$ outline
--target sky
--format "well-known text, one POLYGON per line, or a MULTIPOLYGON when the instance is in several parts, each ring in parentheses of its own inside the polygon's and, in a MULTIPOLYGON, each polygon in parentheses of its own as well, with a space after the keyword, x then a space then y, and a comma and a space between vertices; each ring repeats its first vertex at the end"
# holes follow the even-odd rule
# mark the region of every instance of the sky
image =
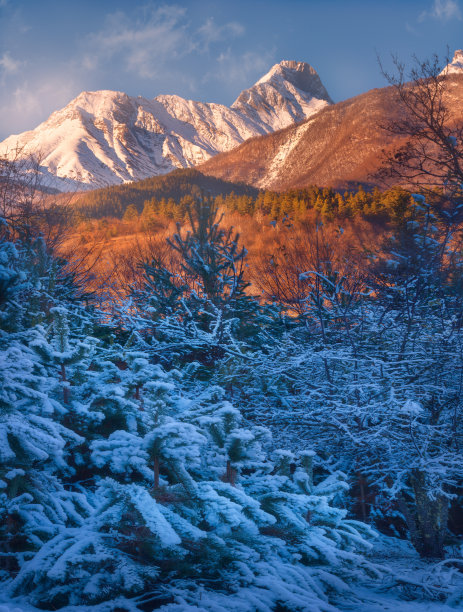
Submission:
POLYGON ((423 60, 435 53, 444 58, 447 53, 463 47, 463 0, 184 0, 159 2, 155 0, 0 0, 0 139, 33 128, 84 90, 110 89, 151 98, 161 94, 177 94, 186 98, 230 105, 243 89, 251 86, 276 63, 284 59, 308 62, 316 69, 332 98, 339 101, 386 84, 378 65, 378 55, 388 68, 393 53, 408 65, 414 55, 423 60))

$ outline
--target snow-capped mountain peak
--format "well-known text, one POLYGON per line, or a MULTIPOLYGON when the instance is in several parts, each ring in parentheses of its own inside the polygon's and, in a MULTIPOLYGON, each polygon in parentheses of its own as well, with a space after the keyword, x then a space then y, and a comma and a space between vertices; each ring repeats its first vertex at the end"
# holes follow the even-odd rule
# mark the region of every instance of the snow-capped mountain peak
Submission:
POLYGON ((270 82, 276 82, 282 80, 292 84, 299 90, 326 100, 332 102, 315 69, 307 63, 287 60, 284 60, 272 67, 269 72, 259 79, 255 85, 258 85, 270 82))
POLYGON ((55 112, 35 129, 16 136, 11 136, 0 144, 0 155, 19 148, 32 153, 40 153, 41 167, 49 185, 61 189, 77 188, 86 189, 140 179, 169 172, 174 169, 194 166, 221 152, 229 151, 251 137, 269 133, 305 119, 332 102, 314 68, 304 62, 284 61, 276 65, 252 87, 242 92, 232 106, 187 100, 175 95, 160 95, 150 100, 140 96, 132 97, 122 92, 105 90, 82 92, 64 108, 55 112))
POLYGON ((260 79, 251 88, 244 90, 232 105, 232 108, 251 118, 262 126, 262 133, 267 133, 304 120, 332 102, 317 73, 309 64, 303 62, 289 61, 283 61, 274 66, 260 79))
POLYGON ((463 74, 463 50, 460 49, 455 51, 452 61, 447 65, 441 73, 445 75, 448 74, 463 74))

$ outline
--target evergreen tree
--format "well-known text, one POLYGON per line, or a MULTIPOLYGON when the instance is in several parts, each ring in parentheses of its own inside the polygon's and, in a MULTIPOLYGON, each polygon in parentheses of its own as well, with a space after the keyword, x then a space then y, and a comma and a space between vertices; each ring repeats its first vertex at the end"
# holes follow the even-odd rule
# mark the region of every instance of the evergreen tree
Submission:
POLYGON ((124 222, 132 222, 137 221, 139 217, 137 207, 133 204, 131 204, 127 206, 127 207, 124 214, 123 219, 124 222))
MULTIPOLYGON (((12 240, 8 227, 4 224, 0 252, 0 272, 3 279, 3 294, 0 309, 0 335, 2 346, 0 357, 0 420, 1 540, 0 557, 1 567, 6 576, 17 573, 45 543, 65 526, 81 526, 91 509, 85 495, 78 489, 65 487, 64 483, 73 476, 74 471, 69 454, 83 442, 72 416, 69 404, 69 382, 62 377, 64 365, 88 357, 92 350, 92 342, 71 340, 62 303, 66 299, 71 307, 75 307, 76 288, 72 296, 71 282, 58 262, 47 253, 43 240, 30 238, 12 240)), ((83 310, 74 313, 88 322, 90 315, 83 316, 83 310)), ((82 322, 76 325, 82 335, 82 322)))
POLYGON ((316 439, 316 449, 335 465, 340 465, 356 479, 366 477, 374 493, 386 497, 400 509, 416 550, 424 557, 443 557, 449 504, 461 482, 463 471, 460 449, 463 435, 461 413, 461 323, 463 310, 460 255, 446 223, 439 223, 422 197, 416 194, 413 210, 408 210, 408 221, 398 227, 392 239, 383 245, 383 253, 372 278, 355 281, 353 273, 348 280, 324 263, 323 267, 303 274, 310 284, 302 324, 288 332, 283 342, 272 350, 268 349, 257 358, 252 372, 239 366, 234 376, 244 390, 240 398, 254 417, 270 423, 287 437, 292 433, 295 446, 316 439), (263 395, 267 398, 264 406, 257 399, 263 395))
POLYGON ((248 292, 248 283, 244 280, 245 249, 239 247, 239 236, 233 234, 232 228, 225 230, 221 225, 216 206, 210 198, 196 199, 193 208, 188 209, 190 228, 185 234, 179 224, 177 233, 167 242, 179 259, 179 268, 177 272, 164 268, 157 260, 142 265, 146 281, 142 291, 134 291, 132 296, 139 310, 149 316, 142 317, 141 331, 161 360, 171 359, 174 364, 179 359, 189 361, 198 361, 208 367, 226 355, 243 355, 249 345, 255 344, 259 335, 270 323, 270 318, 265 315, 265 310, 248 292))

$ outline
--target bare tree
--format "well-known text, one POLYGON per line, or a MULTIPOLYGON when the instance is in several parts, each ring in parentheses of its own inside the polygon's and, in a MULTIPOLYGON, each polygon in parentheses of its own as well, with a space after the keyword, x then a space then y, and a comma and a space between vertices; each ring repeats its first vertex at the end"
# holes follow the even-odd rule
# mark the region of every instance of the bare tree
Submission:
POLYGON ((76 237, 73 206, 76 194, 72 192, 60 193, 45 182, 41 168, 41 156, 27 151, 23 148, 17 147, 0 156, 0 216, 7 224, 9 238, 14 240, 18 238, 31 244, 40 239, 48 254, 54 256, 55 261, 59 263, 59 274, 72 282, 74 287, 79 287, 82 294, 97 296, 108 295, 108 287, 112 279, 109 274, 97 274, 100 260, 105 244, 104 237, 98 236, 84 247, 76 237))
POLYGON ((66 236, 65 230, 69 225, 71 217, 71 206, 74 194, 58 194, 56 190, 45 184, 41 170, 41 161, 40 154, 29 153, 22 148, 17 147, 0 156, 0 216, 6 220, 12 230, 26 236, 41 234, 50 248, 55 248, 65 240, 66 236))
POLYGON ((452 74, 448 72, 449 57, 446 58, 446 67, 442 70, 442 63, 436 54, 430 59, 421 61, 414 57, 414 64, 408 72, 405 66, 397 57, 393 57, 394 73, 387 72, 380 63, 382 72, 389 83, 395 90, 401 111, 399 117, 382 128, 403 140, 404 144, 397 150, 385 154, 384 162, 379 175, 394 179, 420 192, 437 205, 438 209, 452 222, 459 220, 461 213, 463 174, 463 120, 458 99, 454 94, 458 89, 463 89, 463 80, 461 76, 452 74))
POLYGON ((291 233, 284 233, 277 239, 280 244, 270 256, 266 253, 262 254, 253 265, 252 281, 266 300, 279 302, 293 314, 304 318, 313 316, 313 299, 321 293, 320 276, 344 276, 349 278, 353 285, 357 285, 362 275, 361 268, 365 263, 359 236, 348 235, 347 239, 343 228, 323 224, 320 219, 303 222, 298 230, 291 228, 291 233), (305 274, 309 269, 313 274, 305 274))
POLYGON ((397 344, 395 362, 391 362, 398 396, 401 386, 409 397, 416 397, 426 419, 422 419, 421 432, 427 431, 428 438, 416 443, 417 453, 421 453, 422 465, 416 465, 409 475, 409 491, 398 495, 401 510, 406 519, 414 546, 424 556, 443 556, 450 502, 457 483, 461 483, 461 431, 463 401, 462 380, 461 323, 463 319, 463 296, 461 270, 461 230, 463 203, 463 118, 458 101, 463 91, 463 77, 448 72, 449 57, 443 70, 439 57, 435 55, 429 60, 421 61, 416 58, 410 71, 395 57, 393 75, 382 69, 383 74, 395 90, 400 110, 399 118, 382 127, 402 139, 403 145, 396 151, 385 156, 381 174, 414 189, 415 206, 411 206, 405 221, 382 246, 376 273, 372 275, 371 283, 379 304, 384 307, 384 318, 393 313, 394 321, 390 328, 397 344), (445 478, 438 479, 431 469, 433 461, 438 464, 445 478))

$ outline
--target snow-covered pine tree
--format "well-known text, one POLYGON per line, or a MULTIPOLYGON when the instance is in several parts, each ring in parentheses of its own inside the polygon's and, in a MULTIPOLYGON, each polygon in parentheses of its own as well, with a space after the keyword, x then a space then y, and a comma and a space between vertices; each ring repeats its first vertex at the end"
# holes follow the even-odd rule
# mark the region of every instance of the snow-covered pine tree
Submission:
MULTIPOLYGON (((28 594, 29 600, 43 607, 60 607, 67 604, 86 606, 111 601, 110 605, 156 607, 169 600, 166 610, 179 606, 194 608, 200 599, 203 609, 215 610, 224 603, 237 609, 270 611, 280 606, 293 610, 327 609, 359 569, 374 571, 362 557, 370 530, 345 518, 345 512, 329 502, 346 487, 340 474, 314 484, 311 477, 311 452, 294 457, 284 450, 275 453, 268 430, 244 422, 238 409, 228 402, 223 388, 206 385, 195 375, 203 365, 186 362, 181 369, 167 372, 153 360, 143 321, 125 344, 93 345, 91 364, 67 331, 65 309, 57 308, 51 314, 58 318, 44 344, 36 343, 34 354, 44 359, 45 366, 60 372, 63 362, 70 387, 69 396, 64 398, 62 375, 50 386, 50 394, 61 392, 60 403, 77 422, 85 439, 73 454, 70 487, 79 487, 88 502, 85 521, 78 525, 64 523, 21 568, 7 588, 12 595, 28 594), (139 349, 146 343, 148 352, 139 349)), ((241 357, 243 343, 236 352, 230 336, 224 344, 230 355, 241 357)), ((192 320, 199 330, 205 321, 201 307, 192 320)), ((168 319, 171 311, 154 313, 153 319, 168 319)), ((188 335, 182 331, 182 346, 188 349, 188 335)), ((159 343, 166 350, 171 336, 159 343)), ((199 303, 196 292, 187 298, 199 303)), ((227 296, 222 310, 227 313, 227 296)))
POLYGON ((310 284, 307 299, 309 312, 299 327, 289 332, 280 345, 257 356, 252 370, 241 367, 233 374, 241 383, 244 392, 239 396, 247 411, 286 435, 291 435, 296 448, 310 441, 322 455, 351 475, 352 479, 366 479, 372 489, 397 504, 407 523, 412 542, 421 555, 443 557, 449 504, 462 478, 461 378, 462 305, 460 252, 446 225, 433 217, 430 209, 421 197, 416 196, 416 208, 409 211, 402 227, 397 228, 394 239, 383 247, 381 264, 369 285, 354 285, 335 275, 311 271, 303 277, 319 276, 319 282, 310 284), (266 403, 258 402, 263 392, 266 403))
MULTIPOLYGON (((226 602, 237 609, 253 611, 258 601, 261 610, 273 610, 278 603, 292 610, 327 609, 358 571, 374 571, 359 553, 370 546, 364 538, 371 535, 367 527, 346 519, 344 510, 333 507, 329 501, 347 486, 338 475, 314 485, 311 475, 312 452, 302 453, 299 458, 284 450, 273 453, 269 431, 245 424, 238 410, 227 401, 223 389, 211 386, 192 395, 189 374, 166 373, 144 361, 147 384, 137 391, 128 429, 115 430, 91 442, 92 460, 96 473, 96 489, 91 498, 94 509, 80 529, 62 529, 17 576, 11 588, 17 594, 34 584, 31 595, 35 602, 47 606, 65 603, 88 605, 123 595, 155 607, 170 599, 165 610, 175 609, 174 602, 193 608, 200 599, 205 610, 213 610, 226 602)), ((133 382, 130 367, 140 372, 141 352, 132 359, 127 348, 124 355, 127 365, 118 378, 122 397, 133 382)), ((120 407, 123 414, 129 404, 122 403, 120 407)))
MULTIPOLYGON (((52 330, 54 315, 62 312, 60 290, 55 280, 56 263, 47 253, 42 239, 12 239, 8 225, 4 223, 0 243, 0 275, 2 279, 2 298, 0 306, 0 420, 1 540, 0 559, 3 579, 13 575, 55 534, 65 525, 80 526, 91 509, 85 496, 80 490, 64 487, 64 482, 72 476, 73 470, 69 462, 69 452, 83 441, 80 435, 65 423, 69 415, 69 407, 65 405, 62 382, 56 365, 42 359, 36 348, 50 346, 45 325, 48 321, 52 330)), ((67 331, 61 328, 63 338, 67 331)))
POLYGON ((150 341, 150 353, 154 352, 163 363, 183 363, 187 361, 197 361, 207 367, 213 366, 226 356, 234 355, 241 357, 252 347, 258 345, 267 328, 278 327, 278 318, 271 307, 260 304, 248 291, 249 284, 244 277, 246 250, 239 246, 239 235, 233 233, 233 228, 224 229, 216 206, 210 197, 205 196, 196 199, 188 209, 189 228, 185 232, 178 223, 178 230, 168 242, 170 248, 179 259, 178 270, 167 270, 157 259, 143 264, 145 283, 143 290, 133 291, 132 298, 141 315, 138 320, 141 334, 150 341))

